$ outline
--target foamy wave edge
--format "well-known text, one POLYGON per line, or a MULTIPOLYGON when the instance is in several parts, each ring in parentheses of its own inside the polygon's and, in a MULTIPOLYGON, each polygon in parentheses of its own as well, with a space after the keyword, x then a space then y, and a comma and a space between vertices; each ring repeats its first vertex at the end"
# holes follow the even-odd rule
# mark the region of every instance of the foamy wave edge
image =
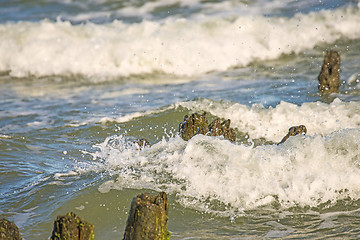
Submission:
POLYGON ((236 66, 244 66, 256 60, 265 60, 278 58, 282 54, 297 53, 323 43, 331 43, 343 37, 351 39, 360 38, 360 29, 357 24, 360 20, 360 12, 358 7, 348 7, 335 10, 327 10, 305 14, 298 14, 291 18, 276 17, 276 18, 241 16, 234 19, 228 19, 212 16, 195 19, 180 19, 170 18, 163 22, 149 21, 144 21, 140 23, 128 24, 118 21, 103 25, 89 23, 74 25, 67 21, 61 21, 53 22, 46 20, 36 23, 30 22, 8 23, 0 25, 0 71, 8 71, 13 77, 61 75, 70 75, 79 74, 88 77, 115 77, 158 72, 168 74, 187 76, 199 75, 212 71, 223 71, 236 66))
MULTIPOLYGON (((314 135, 318 134, 325 136, 337 131, 347 129, 360 129, 360 105, 355 101, 346 102, 336 98, 332 103, 314 102, 310 102, 299 105, 283 101, 275 107, 265 107, 261 104, 255 104, 248 106, 240 103, 236 103, 228 101, 216 101, 209 99, 201 99, 184 102, 179 102, 158 109, 154 109, 142 112, 137 112, 126 115, 113 118, 103 118, 99 121, 102 125, 111 122, 115 122, 122 123, 131 121, 138 118, 169 111, 175 111, 180 108, 184 108, 191 112, 196 112, 201 113, 206 112, 216 117, 231 120, 231 126, 239 132, 248 134, 250 138, 255 139, 263 138, 273 142, 279 142, 287 133, 290 127, 304 124, 307 128, 307 135, 314 135)), ((179 119, 179 124, 180 122, 184 119, 179 119)), ((177 126, 172 127, 177 128, 177 126)))
POLYGON ((261 104, 255 104, 248 106, 238 103, 222 101, 215 101, 208 99, 202 99, 197 101, 183 102, 174 105, 184 107, 195 112, 201 112, 205 111, 215 116, 225 119, 231 119, 231 126, 241 132, 249 134, 250 137, 254 139, 264 138, 274 142, 279 142, 287 133, 290 126, 303 125, 307 126, 307 135, 314 135, 319 134, 325 136, 333 132, 345 129, 360 129, 360 107, 358 102, 346 102, 336 98, 333 102, 329 104, 321 102, 314 102, 304 103, 300 106, 292 103, 282 101, 275 107, 265 107, 261 104))
POLYGON ((104 143, 98 145, 99 151, 95 154, 102 159, 104 169, 115 174, 116 178, 104 183, 99 187, 99 191, 104 193, 113 189, 132 188, 162 190, 176 194, 179 202, 185 206, 211 212, 231 213, 234 209, 247 210, 279 202, 283 208, 298 206, 310 206, 314 207, 327 202, 335 203, 339 200, 350 198, 356 200, 360 198, 360 189, 357 183, 359 179, 359 129, 356 130, 342 130, 331 134, 325 137, 319 135, 311 136, 299 136, 289 139, 284 145, 266 145, 257 147, 240 144, 234 144, 224 139, 198 135, 186 142, 179 137, 164 140, 140 152, 132 148, 123 148, 124 138, 120 136, 113 136, 106 139, 104 143), (108 144, 111 139, 122 144, 118 145, 108 144), (225 210, 219 210, 219 205, 226 206, 225 210))

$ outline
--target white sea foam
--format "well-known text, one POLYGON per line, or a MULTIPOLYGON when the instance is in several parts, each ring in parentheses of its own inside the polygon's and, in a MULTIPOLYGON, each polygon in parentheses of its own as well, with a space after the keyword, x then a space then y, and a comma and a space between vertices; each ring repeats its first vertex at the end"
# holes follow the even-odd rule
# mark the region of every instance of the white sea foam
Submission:
MULTIPOLYGON (((282 145, 267 145, 255 147, 241 144, 235 144, 220 138, 198 135, 186 142, 179 137, 164 140, 142 151, 135 150, 130 148, 119 148, 105 141, 103 145, 98 145, 98 155, 105 169, 116 173, 117 179, 106 182, 98 190, 105 193, 111 189, 134 188, 149 188, 157 190, 164 190, 170 193, 176 193, 179 202, 186 206, 207 211, 218 211, 216 201, 228 207, 221 211, 230 214, 234 209, 243 210, 270 204, 275 201, 281 204, 285 208, 295 206, 315 206, 328 201, 332 202, 349 197, 355 199, 360 199, 360 187, 358 183, 360 179, 360 129, 355 129, 337 131, 325 136, 318 135, 310 136, 298 136, 291 138, 282 145)), ((124 137, 118 136, 119 142, 123 141, 124 137)))
MULTIPOLYGON (((154 109, 142 112, 137 112, 114 118, 101 118, 100 123, 113 122, 111 121, 122 123, 138 118, 167 111, 172 111, 182 107, 187 109, 191 112, 207 112, 217 117, 231 120, 231 126, 240 132, 248 134, 250 138, 255 139, 264 138, 269 141, 278 142, 287 134, 290 127, 298 125, 305 125, 307 128, 307 135, 314 135, 319 134, 324 136, 336 131, 344 129, 352 129, 360 127, 360 106, 357 101, 346 102, 336 99, 330 104, 319 102, 314 102, 304 103, 300 106, 292 103, 282 102, 275 107, 265 107, 260 104, 255 104, 249 106, 238 103, 222 101, 215 101, 208 99, 201 99, 199 100, 184 102, 179 102, 160 109, 154 109)), ((179 118, 179 123, 183 120, 179 118)))
POLYGON ((110 136, 101 144, 94 146, 100 150, 93 153, 94 159, 99 161, 104 169, 112 173, 116 178, 105 183, 99 187, 99 191, 104 193, 114 189, 132 188, 162 190, 177 194, 179 203, 193 208, 230 215, 237 211, 255 208, 277 202, 285 208, 295 206, 317 206, 328 201, 332 202, 349 197, 355 199, 360 199, 360 188, 357 183, 360 179, 360 108, 357 102, 343 102, 337 99, 330 104, 318 102, 305 103, 300 106, 294 104, 283 102, 273 108, 266 108, 261 105, 246 106, 238 103, 220 102, 205 99, 175 104, 171 108, 184 107, 192 111, 206 111, 215 116, 232 119, 232 126, 243 132, 248 132, 251 138, 264 137, 275 142, 280 141, 291 125, 305 124, 308 129, 308 135, 291 137, 282 145, 269 145, 257 146, 231 142, 221 138, 198 135, 186 142, 179 137, 165 139, 139 152, 124 136, 110 136), (219 205, 228 206, 222 209, 219 205))
POLYGON ((239 103, 223 102, 217 102, 206 99, 196 101, 177 103, 176 105, 184 107, 196 112, 201 112, 205 111, 222 118, 231 120, 231 126, 244 133, 248 133, 251 138, 264 138, 278 143, 287 133, 290 126, 303 125, 307 126, 307 134, 310 135, 320 134, 324 136, 336 131, 349 128, 360 128, 360 105, 356 102, 346 102, 336 99, 330 104, 319 102, 314 102, 304 103, 300 106, 286 102, 282 102, 275 107, 266 108, 260 104, 255 104, 250 107, 239 103))
POLYGON ((291 18, 254 16, 241 16, 229 19, 219 16, 204 16, 194 19, 168 18, 162 22, 151 20, 130 24, 117 21, 104 25, 89 23, 74 25, 66 21, 50 22, 52 21, 8 23, 0 25, 0 71, 9 71, 12 76, 21 77, 31 75, 39 76, 54 75, 66 75, 79 74, 90 77, 103 78, 158 72, 170 74, 193 76, 212 71, 222 71, 235 66, 243 66, 257 60, 275 59, 282 54, 297 53, 323 43, 331 43, 342 37, 353 39, 360 38, 360 29, 357 24, 360 20, 360 10, 356 7, 348 7, 335 10, 330 10, 304 14, 297 14, 291 18))
POLYGON ((7 135, 1 134, 0 133, 0 138, 4 139, 8 139, 13 137, 7 135))
POLYGON ((352 74, 349 78, 347 82, 350 86, 352 84, 357 85, 355 86, 359 88, 360 86, 359 84, 360 80, 360 73, 356 73, 352 74))
POLYGON ((78 172, 70 171, 66 173, 55 173, 54 175, 54 179, 59 181, 64 180, 63 177, 75 176, 79 174, 78 172))

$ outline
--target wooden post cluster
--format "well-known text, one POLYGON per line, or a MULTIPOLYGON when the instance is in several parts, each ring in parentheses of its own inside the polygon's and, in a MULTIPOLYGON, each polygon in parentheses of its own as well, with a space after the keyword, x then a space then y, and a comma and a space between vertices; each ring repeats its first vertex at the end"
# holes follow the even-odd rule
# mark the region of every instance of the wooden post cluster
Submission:
MULTIPOLYGON (((170 234, 167 230, 169 204, 168 203, 166 192, 161 192, 156 197, 146 193, 136 196, 132 201, 123 240, 170 240, 170 234)), ((217 118, 209 125, 204 113, 202 114, 194 113, 190 116, 185 116, 184 121, 179 124, 179 131, 182 138, 187 141, 197 134, 206 134, 212 136, 222 136, 232 141, 236 140, 235 130, 230 127, 230 119, 222 122, 217 118)), ((58 216, 54 223, 53 231, 50 240, 94 240, 94 225, 83 220, 72 212, 62 216, 58 216)), ((325 56, 321 71, 318 77, 319 83, 318 88, 321 93, 325 93, 338 92, 340 84, 339 76, 340 66, 340 55, 335 51, 328 51, 325 56)), ((17 226, 13 223, 5 219, 0 219, 0 240, 22 240, 22 237, 17 226)), ((307 130, 304 125, 296 126, 290 128, 288 134, 278 144, 284 143, 289 137, 301 134, 306 134, 307 130)), ((151 145, 146 139, 141 139, 135 142, 139 146, 139 150, 151 145)))
MULTIPOLYGON (((132 202, 130 211, 124 236, 124 240, 170 240, 170 234, 167 230, 168 216, 168 210, 169 206, 166 193, 162 192, 154 197, 147 193, 141 194, 134 198, 132 202)), ((54 225, 50 240, 94 240, 94 225, 82 219, 72 212, 65 215, 57 216, 54 225)), ((0 219, 0 240, 22 240, 22 237, 17 226, 12 222, 5 219, 0 219)))

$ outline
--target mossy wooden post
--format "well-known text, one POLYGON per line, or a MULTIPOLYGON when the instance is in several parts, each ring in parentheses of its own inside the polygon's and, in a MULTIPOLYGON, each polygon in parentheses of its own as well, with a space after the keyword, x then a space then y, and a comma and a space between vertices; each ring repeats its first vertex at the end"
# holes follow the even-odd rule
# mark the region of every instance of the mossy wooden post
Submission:
POLYGON ((208 122, 207 118, 205 117, 206 113, 205 112, 201 115, 197 113, 193 113, 190 117, 187 115, 184 117, 184 121, 179 124, 179 128, 180 136, 186 141, 187 141, 197 134, 202 134, 204 135, 209 131, 208 122))
POLYGON ((323 64, 321 70, 321 71, 318 76, 319 83, 318 88, 321 93, 328 93, 337 92, 339 91, 340 81, 340 55, 335 51, 327 51, 326 55, 325 55, 323 64))
POLYGON ((5 219, 0 219, 0 239, 3 240, 22 240, 22 237, 16 224, 5 219))
POLYGON ((94 240, 94 225, 89 223, 77 216, 72 212, 62 216, 58 216, 54 223, 53 231, 50 240, 94 240))
POLYGON ((231 141, 236 141, 236 134, 234 129, 230 127, 231 120, 230 119, 226 120, 221 123, 220 119, 218 118, 211 123, 210 122, 209 129, 210 133, 207 135, 212 136, 222 136, 225 138, 230 140, 231 141))
POLYGON ((168 214, 168 203, 166 193, 162 192, 155 197, 154 197, 147 193, 141 194, 134 198, 131 204, 131 208, 130 210, 124 235, 124 240, 163 240, 170 239, 170 234, 167 230, 168 214))
POLYGON ((184 118, 184 121, 179 124, 179 132, 181 137, 186 141, 190 140, 194 135, 201 134, 211 136, 222 136, 227 139, 231 141, 236 141, 236 134, 234 129, 229 127, 231 122, 230 119, 221 122, 219 118, 215 119, 209 126, 206 116, 206 111, 201 115, 197 113, 193 113, 190 117, 187 114, 184 118))

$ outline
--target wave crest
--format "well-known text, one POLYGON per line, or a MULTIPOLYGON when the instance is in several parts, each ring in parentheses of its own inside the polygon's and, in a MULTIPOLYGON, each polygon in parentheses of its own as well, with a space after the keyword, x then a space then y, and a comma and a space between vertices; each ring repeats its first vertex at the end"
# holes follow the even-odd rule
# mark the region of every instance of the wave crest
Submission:
POLYGON ((202 17, 195 19, 182 19, 168 18, 164 22, 146 21, 140 23, 126 24, 117 20, 105 25, 90 23, 74 25, 66 21, 53 22, 46 20, 35 23, 28 22, 10 23, 0 25, 0 71, 9 71, 11 76, 20 77, 31 75, 39 76, 80 74, 89 77, 115 77, 158 72, 169 74, 191 76, 199 75, 212 71, 221 71, 238 66, 244 66, 256 60, 276 59, 283 54, 297 53, 323 43, 331 43, 341 38, 360 39, 360 30, 357 25, 360 20, 360 13, 358 7, 348 7, 335 10, 326 10, 305 14, 298 14, 290 18, 279 17, 245 16, 240 16, 234 19, 228 19, 214 16, 202 17))

